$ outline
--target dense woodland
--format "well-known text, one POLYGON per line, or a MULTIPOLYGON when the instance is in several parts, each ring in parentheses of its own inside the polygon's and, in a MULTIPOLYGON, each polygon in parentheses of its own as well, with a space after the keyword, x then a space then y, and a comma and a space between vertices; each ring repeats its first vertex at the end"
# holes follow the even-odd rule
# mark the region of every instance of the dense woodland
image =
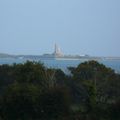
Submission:
POLYGON ((66 75, 63 71, 59 69, 47 68, 42 64, 37 62, 33 62, 27 61, 26 63, 22 64, 4 65, 0 65, 0 120, 120 120, 120 74, 116 74, 112 69, 105 66, 95 61, 90 61, 79 64, 76 68, 70 67, 68 68, 71 73, 70 75, 66 75))

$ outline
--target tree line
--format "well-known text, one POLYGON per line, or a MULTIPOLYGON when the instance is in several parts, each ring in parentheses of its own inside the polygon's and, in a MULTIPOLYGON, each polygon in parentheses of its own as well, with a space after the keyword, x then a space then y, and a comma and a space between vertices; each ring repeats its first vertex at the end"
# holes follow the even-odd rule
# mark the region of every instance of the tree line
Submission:
POLYGON ((104 65, 99 63, 96 61, 88 61, 80 64, 76 67, 69 67, 68 69, 71 74, 67 75, 60 69, 46 68, 43 63, 35 62, 28 61, 22 64, 4 65, 0 65, 0 120, 120 120, 120 74, 115 73, 115 71, 110 68, 108 68, 104 65))

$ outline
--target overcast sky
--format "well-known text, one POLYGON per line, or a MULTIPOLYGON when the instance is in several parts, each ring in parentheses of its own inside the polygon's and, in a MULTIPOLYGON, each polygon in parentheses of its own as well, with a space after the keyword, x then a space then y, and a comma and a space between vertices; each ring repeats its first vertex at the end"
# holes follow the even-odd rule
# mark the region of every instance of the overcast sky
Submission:
POLYGON ((0 53, 19 54, 38 54, 49 53, 53 52, 54 44, 57 43, 65 54, 86 54, 100 56, 120 56, 120 0, 0 0, 0 53))

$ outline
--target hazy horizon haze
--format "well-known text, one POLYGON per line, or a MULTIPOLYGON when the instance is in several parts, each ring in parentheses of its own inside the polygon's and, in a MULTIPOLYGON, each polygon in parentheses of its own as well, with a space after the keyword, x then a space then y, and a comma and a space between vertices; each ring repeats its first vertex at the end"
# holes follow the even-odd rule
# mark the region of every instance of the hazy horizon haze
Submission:
POLYGON ((57 43, 61 49, 64 54, 77 54, 81 55, 86 54, 93 56, 120 56, 120 0, 99 0, 101 1, 93 0, 18 0, 0 0, 0 53, 17 54, 27 54, 40 55, 46 53, 52 53, 54 49, 54 44, 57 43))

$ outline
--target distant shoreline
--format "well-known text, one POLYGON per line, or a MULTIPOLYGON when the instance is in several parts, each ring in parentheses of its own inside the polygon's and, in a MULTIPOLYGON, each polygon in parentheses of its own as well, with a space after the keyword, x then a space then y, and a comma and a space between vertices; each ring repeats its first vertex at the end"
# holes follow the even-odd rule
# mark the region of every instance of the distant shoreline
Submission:
POLYGON ((47 55, 12 55, 8 54, 0 53, 0 59, 4 58, 8 58, 21 59, 45 59, 50 60, 48 59, 62 60, 81 60, 85 59, 86 60, 120 60, 120 57, 105 57, 91 56, 80 56, 76 55, 78 56, 74 55, 69 55, 59 56, 55 56, 51 54, 47 55))

